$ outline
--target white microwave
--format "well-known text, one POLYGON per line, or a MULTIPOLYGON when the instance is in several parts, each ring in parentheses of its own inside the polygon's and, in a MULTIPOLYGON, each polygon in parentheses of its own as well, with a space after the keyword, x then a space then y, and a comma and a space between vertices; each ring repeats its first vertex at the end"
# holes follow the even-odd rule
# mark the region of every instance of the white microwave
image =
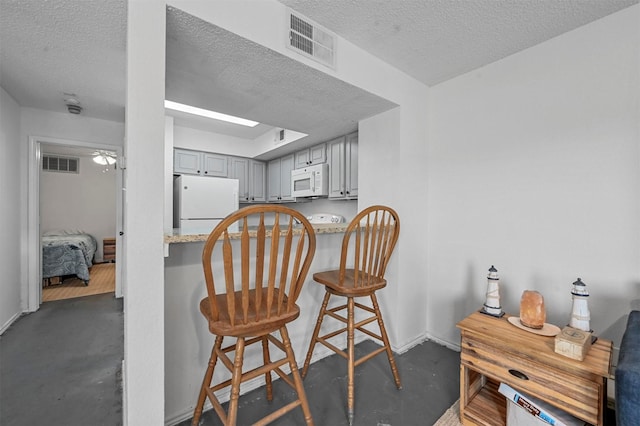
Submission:
POLYGON ((293 197, 317 197, 328 196, 328 175, 329 165, 325 163, 306 167, 304 168, 292 170, 291 175, 291 188, 293 197))

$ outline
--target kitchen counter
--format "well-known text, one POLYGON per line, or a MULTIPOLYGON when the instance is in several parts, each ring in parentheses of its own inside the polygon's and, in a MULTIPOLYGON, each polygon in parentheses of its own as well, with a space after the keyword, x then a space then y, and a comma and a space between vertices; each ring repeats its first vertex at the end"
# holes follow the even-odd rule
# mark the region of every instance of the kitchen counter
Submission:
MULTIPOLYGON (((202 264, 202 251, 209 232, 204 231, 182 234, 178 229, 164 236, 167 251, 164 271, 165 339, 165 424, 178 424, 193 415, 193 406, 197 400, 202 379, 215 337, 209 332, 207 323, 199 310, 199 302, 207 295, 202 264)), ((348 223, 312 225, 317 234, 315 254, 297 303, 300 308, 300 317, 287 326, 292 346, 299 362, 303 362, 317 319, 317 314, 325 293, 324 286, 315 283, 312 278, 314 273, 336 268, 340 261, 342 240, 348 223)), ((263 361, 261 349, 246 351, 244 365, 258 366, 263 361)), ((264 374, 242 384, 241 391, 244 393, 264 385, 264 374)), ((313 361, 332 354, 329 349, 324 350, 317 345, 313 361)), ((213 260, 215 268, 222 268, 223 260, 217 257, 213 260)), ((235 249, 239 247, 240 239, 231 242, 235 249)), ((224 369, 220 369, 219 379, 224 378, 224 369)), ((239 238, 240 233, 234 233, 232 237, 239 238)), ((295 232, 302 232, 298 225, 295 232)))
MULTIPOLYGON (((206 231, 191 230, 188 232, 182 232, 181 229, 174 229, 170 232, 165 234, 164 239, 165 244, 187 243, 194 242, 202 242, 206 241, 210 233, 206 231)), ((331 223, 329 224, 314 224, 312 225, 316 234, 327 234, 344 233, 349 223, 331 223)), ((241 234, 240 232, 229 234, 231 239, 239 239, 241 234)), ((294 230, 294 233, 300 233, 302 228, 298 224, 294 230)), ((250 227, 250 235, 255 235, 255 229, 258 227, 250 227)))

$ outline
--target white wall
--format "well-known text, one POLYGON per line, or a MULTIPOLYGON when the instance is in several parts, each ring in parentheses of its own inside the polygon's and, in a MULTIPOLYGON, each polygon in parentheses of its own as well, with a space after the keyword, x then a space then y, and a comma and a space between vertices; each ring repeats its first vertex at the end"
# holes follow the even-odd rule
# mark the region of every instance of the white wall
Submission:
POLYGON ((123 421, 124 425, 161 425, 164 421, 164 344, 163 240, 166 177, 165 120, 164 114, 166 7, 165 1, 129 0, 127 4, 127 60, 126 133, 125 155, 127 159, 125 174, 125 209, 124 252, 126 263, 124 269, 124 340, 125 362, 123 368, 123 421))
POLYGON ((427 327, 433 338, 459 345, 459 335, 453 324, 483 305, 487 271, 492 264, 499 270, 503 310, 518 315, 521 292, 528 288, 540 291, 545 298, 548 322, 561 326, 568 323, 571 310, 570 284, 580 276, 590 292, 591 326, 599 336, 616 339, 619 333, 611 328, 640 300, 640 170, 639 166, 640 6, 634 6, 480 69, 433 87, 426 175, 428 179, 427 327))
POLYGON ((40 136, 75 141, 81 141, 91 143, 123 146, 124 134, 124 123, 97 119, 80 115, 53 112, 34 108, 21 108, 21 138, 26 146, 28 136, 40 136))
POLYGON ((80 156, 79 173, 65 173, 46 171, 40 171, 40 217, 41 233, 58 230, 80 230, 93 236, 96 240, 98 246, 95 256, 95 261, 100 263, 103 259, 103 238, 116 238, 116 172, 113 166, 109 166, 109 171, 105 172, 105 166, 97 164, 90 157, 80 156))
POLYGON ((173 129, 174 145, 175 148, 193 149, 208 152, 217 152, 231 155, 251 158, 255 156, 255 148, 252 140, 239 138, 205 131, 191 128, 174 125, 173 129))
POLYGON ((0 87, 0 201, 0 227, 3 231, 3 236, 0 240, 0 271, 3 271, 0 283, 0 334, 22 313, 21 302, 21 291, 22 277, 20 273, 20 260, 22 256, 20 226, 22 217, 19 208, 21 188, 19 184, 20 168, 20 108, 13 98, 0 87))
POLYGON ((251 158, 255 158, 272 150, 293 142, 307 135, 291 130, 285 130, 285 139, 275 143, 276 133, 280 130, 276 129, 272 129, 254 139, 245 139, 172 124, 176 148, 193 149, 208 152, 213 152, 236 156, 251 158))

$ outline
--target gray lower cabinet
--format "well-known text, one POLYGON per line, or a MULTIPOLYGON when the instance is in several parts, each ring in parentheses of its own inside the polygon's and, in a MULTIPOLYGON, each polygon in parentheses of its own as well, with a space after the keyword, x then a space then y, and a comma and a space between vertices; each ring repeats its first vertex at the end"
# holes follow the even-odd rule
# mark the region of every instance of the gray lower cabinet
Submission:
POLYGON ((294 155, 292 154, 270 161, 267 166, 268 170, 268 196, 267 200, 270 202, 292 202, 296 200, 291 194, 291 172, 294 168, 294 155))

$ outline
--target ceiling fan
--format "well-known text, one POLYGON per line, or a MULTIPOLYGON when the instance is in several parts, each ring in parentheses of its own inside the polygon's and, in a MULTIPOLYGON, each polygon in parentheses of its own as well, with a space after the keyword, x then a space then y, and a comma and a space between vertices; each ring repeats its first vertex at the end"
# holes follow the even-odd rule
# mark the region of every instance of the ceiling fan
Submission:
MULTIPOLYGON (((105 171, 108 171, 110 165, 116 164, 116 157, 115 153, 107 151, 99 150, 92 153, 93 161, 98 164, 105 166, 105 171)), ((117 165, 114 167, 117 168, 117 165)))

